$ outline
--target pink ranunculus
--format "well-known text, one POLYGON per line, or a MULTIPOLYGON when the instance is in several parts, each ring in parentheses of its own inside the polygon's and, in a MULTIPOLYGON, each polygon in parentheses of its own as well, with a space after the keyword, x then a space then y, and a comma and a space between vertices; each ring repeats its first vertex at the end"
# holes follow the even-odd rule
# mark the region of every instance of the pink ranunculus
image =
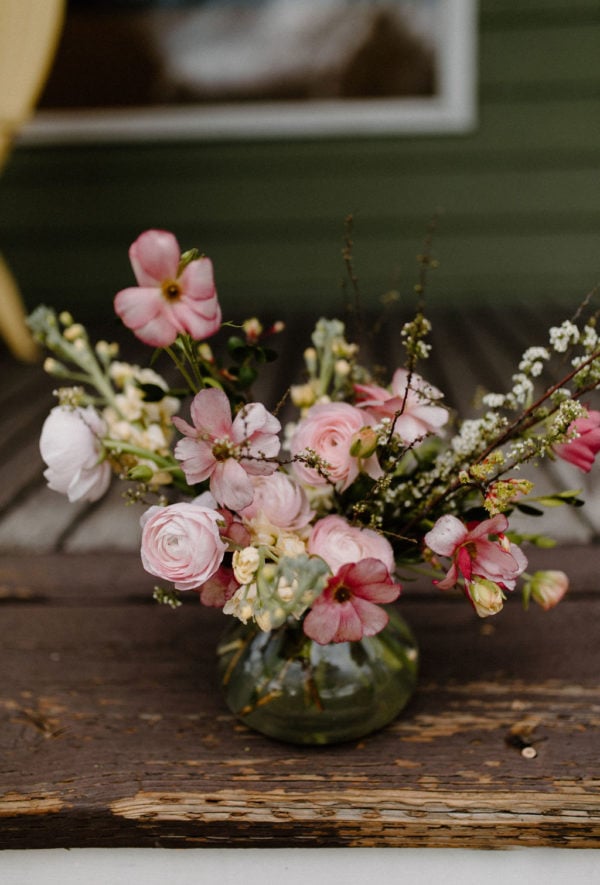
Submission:
POLYGON ((303 627, 305 634, 318 643, 323 644, 360 640, 364 636, 373 636, 385 627, 389 619, 387 614, 377 603, 391 603, 400 595, 401 586, 392 581, 389 571, 380 560, 368 558, 358 562, 344 565, 329 580, 322 594, 316 599, 304 621, 303 627))
POLYGON ((202 340, 215 334, 221 326, 221 311, 215 287, 212 262, 207 257, 193 260, 178 274, 181 255, 179 244, 173 234, 158 230, 148 230, 140 235, 130 248, 129 253, 138 286, 124 289, 117 294, 114 302, 115 310, 123 322, 144 343, 157 347, 166 347, 173 343, 179 333, 188 333, 196 340, 202 340))
POLYGON ((101 437, 106 433, 106 425, 101 417, 91 406, 73 409, 57 406, 50 413, 44 423, 40 439, 40 453, 48 468, 43 472, 50 489, 66 495, 71 502, 82 500, 95 501, 102 497, 110 485, 111 471, 109 463, 102 459, 101 437))
POLYGON ((298 479, 310 485, 323 485, 329 482, 334 484, 341 490, 346 489, 355 479, 361 470, 376 480, 383 474, 375 454, 363 459, 352 455, 351 450, 361 431, 368 423, 364 412, 348 403, 342 402, 316 404, 310 408, 298 424, 290 443, 291 454, 294 459, 293 469, 298 479), (314 453, 321 459, 323 470, 310 466, 300 458, 314 453))
POLYGON ((279 470, 270 475, 252 477, 252 483, 254 491, 254 497, 251 504, 241 510, 239 514, 243 520, 249 522, 262 516, 273 526, 290 531, 299 531, 306 527, 314 515, 306 494, 303 489, 293 477, 283 471, 279 470))
POLYGON ((567 442, 554 446, 554 451, 560 458, 573 464, 586 473, 591 470, 596 456, 600 451, 600 411, 594 410, 588 410, 588 415, 577 419, 569 427, 569 431, 576 431, 578 435, 567 442))
POLYGON ((373 530, 350 525, 342 516, 332 514, 318 521, 313 528, 308 543, 309 554, 321 557, 335 574, 345 564, 358 562, 364 559, 373 558, 381 561, 391 574, 394 568, 393 550, 390 543, 384 536, 373 530))
POLYGON ((237 512, 250 504, 255 496, 250 475, 266 475, 274 472, 278 467, 276 460, 280 447, 278 433, 281 428, 280 422, 259 403, 251 403, 244 406, 233 420, 228 398, 222 390, 211 388, 199 391, 191 403, 192 425, 174 416, 173 423, 185 436, 175 446, 174 454, 181 462, 187 481, 193 484, 209 479, 211 493, 219 504, 237 512))
POLYGON ((141 555, 143 567, 151 574, 172 582, 178 590, 196 590, 217 573, 227 547, 220 537, 217 512, 211 508, 185 502, 181 502, 163 507, 155 506, 149 508, 141 519, 142 530, 141 555))
POLYGON ((490 519, 478 523, 474 528, 470 529, 456 517, 450 514, 446 514, 438 519, 434 526, 425 536, 425 544, 435 553, 452 559, 452 564, 444 579, 437 584, 440 589, 449 589, 455 585, 461 575, 467 583, 476 577, 484 578, 499 585, 501 589, 512 590, 515 586, 516 580, 526 568, 527 560, 519 547, 509 541, 504 534, 508 527, 508 520, 504 514, 499 514, 490 519))
POLYGON ((358 407, 365 410, 377 423, 386 417, 394 422, 394 432, 406 445, 410 445, 424 438, 427 434, 438 432, 448 421, 448 410, 434 403, 443 396, 438 389, 429 384, 421 377, 414 373, 410 376, 410 385, 407 393, 409 374, 406 369, 400 368, 394 373, 390 390, 374 385, 355 385, 358 407))

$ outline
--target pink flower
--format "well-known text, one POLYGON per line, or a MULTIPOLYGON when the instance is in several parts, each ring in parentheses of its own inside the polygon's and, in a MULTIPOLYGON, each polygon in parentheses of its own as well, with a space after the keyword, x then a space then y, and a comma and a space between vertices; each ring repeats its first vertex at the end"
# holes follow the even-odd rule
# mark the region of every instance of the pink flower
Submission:
POLYGON ((49 488, 67 496, 70 502, 82 500, 95 501, 102 497, 107 490, 111 479, 111 469, 109 463, 102 459, 101 436, 107 432, 105 422, 91 406, 71 409, 59 406, 53 408, 44 423, 40 439, 40 453, 48 468, 44 472, 49 488))
POLYGON ((377 423, 386 417, 394 423, 394 432, 407 446, 425 437, 428 433, 437 432, 445 425, 448 419, 447 409, 431 403, 442 397, 441 392, 414 373, 410 376, 410 386, 407 393, 408 370, 400 368, 394 374, 391 385, 391 392, 379 386, 373 385, 355 385, 358 406, 366 411, 377 423))
POLYGON ((560 458, 573 464, 585 472, 589 472, 594 462, 595 457, 600 451, 600 411, 594 410, 588 410, 588 416, 576 419, 570 426, 568 431, 575 431, 578 435, 567 442, 554 447, 554 451, 560 458))
POLYGON ((394 557, 391 545, 384 536, 373 530, 350 525, 341 515, 330 515, 316 522, 309 538, 308 545, 309 553, 321 557, 335 574, 344 565, 358 562, 364 559, 379 559, 390 573, 394 570, 394 557))
POLYGON ((318 643, 323 645, 333 642, 357 641, 363 637, 375 635, 385 627, 389 619, 387 613, 376 603, 389 603, 397 599, 401 590, 400 585, 393 582, 385 565, 377 559, 368 558, 359 562, 343 565, 336 575, 330 578, 323 592, 315 601, 303 624, 304 633, 318 643))
POLYGON ((434 553, 452 558, 452 564, 445 578, 437 584, 442 589, 448 589, 455 585, 462 574, 467 584, 476 577, 484 578, 498 585, 502 589, 512 590, 519 576, 527 566, 527 561, 520 548, 510 542, 503 534, 508 527, 508 520, 504 514, 499 514, 490 519, 480 522, 471 530, 455 516, 447 514, 438 519, 433 528, 425 536, 425 543, 434 553), (497 536, 495 540, 489 536, 497 536))
POLYGON ((197 341, 213 335, 220 329, 221 313, 214 283, 212 262, 206 257, 191 261, 179 276, 178 272, 181 254, 179 244, 172 233, 156 230, 148 230, 140 235, 129 249, 130 260, 139 286, 124 289, 115 296, 114 309, 121 319, 144 343, 157 347, 165 347, 172 344, 179 333, 188 333, 197 341))
POLYGON ((297 531, 306 527, 314 515, 305 492, 293 477, 280 470, 268 476, 256 476, 251 479, 254 491, 254 497, 251 504, 241 510, 239 514, 244 521, 250 521, 262 515, 273 526, 290 531, 297 531))
POLYGON ((309 459, 313 452, 321 461, 322 471, 299 460, 294 461, 294 471, 300 480, 312 485, 323 485, 329 482, 334 483, 340 490, 344 490, 354 481, 361 469, 376 480, 381 476, 382 472, 375 455, 362 459, 351 454, 353 443, 360 439, 360 433, 368 422, 362 411, 345 402, 314 404, 299 423, 291 440, 290 447, 293 458, 305 457, 309 459))
POLYGON ((173 417, 173 423, 185 436, 175 447, 174 456, 181 461, 187 481, 193 484, 209 479, 211 492, 218 503, 232 510, 239 510, 251 504, 254 494, 250 475, 266 475, 274 472, 279 467, 275 459, 279 452, 280 442, 277 435, 281 423, 259 403, 252 403, 243 407, 232 421, 231 409, 228 398, 222 390, 211 388, 200 391, 194 398, 191 405, 192 426, 180 418, 173 417))
POLYGON ((217 573, 227 547, 220 537, 217 512, 211 508, 183 502, 163 507, 155 506, 149 508, 141 519, 142 528, 141 555, 143 567, 151 574, 172 582, 178 590, 198 589, 217 573))

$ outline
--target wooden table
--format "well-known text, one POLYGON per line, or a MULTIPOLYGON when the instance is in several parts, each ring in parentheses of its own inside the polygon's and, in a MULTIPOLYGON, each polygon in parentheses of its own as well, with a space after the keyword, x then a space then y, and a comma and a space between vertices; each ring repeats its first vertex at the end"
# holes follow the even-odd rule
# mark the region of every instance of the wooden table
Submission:
MULTIPOLYGON (((422 659, 419 689, 396 723, 363 740, 329 748, 303 749, 275 742, 249 731, 229 714, 218 694, 214 650, 224 617, 191 601, 175 612, 151 602, 152 579, 143 572, 134 544, 111 497, 97 505, 71 508, 44 487, 35 443, 51 387, 36 370, 4 366, 0 419, 0 668, 0 848, 111 846, 272 847, 332 846, 505 848, 515 846, 600 847, 600 698, 598 497, 586 515, 559 515, 560 547, 531 555, 533 567, 560 567, 571 575, 572 591, 554 612, 522 611, 516 596, 499 617, 480 622, 464 602, 440 593, 426 583, 407 586, 399 604, 419 639, 422 659)), ((451 387, 460 384, 460 341, 444 341, 446 362, 436 372, 451 387)), ((507 355, 485 347, 491 370, 507 355)), ((490 321, 488 337, 498 328, 490 321)))

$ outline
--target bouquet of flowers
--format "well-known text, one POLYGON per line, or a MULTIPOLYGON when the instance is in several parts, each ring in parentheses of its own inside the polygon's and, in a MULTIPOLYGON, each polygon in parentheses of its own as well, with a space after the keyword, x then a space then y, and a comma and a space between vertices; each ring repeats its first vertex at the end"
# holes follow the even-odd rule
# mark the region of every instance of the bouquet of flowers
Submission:
POLYGON ((141 520, 141 560, 146 571, 168 585, 155 588, 156 598, 176 606, 180 592, 196 592, 202 602, 268 633, 294 619, 307 637, 322 645, 349 642, 380 633, 389 619, 384 606, 398 598, 404 578, 412 570, 427 570, 442 592, 458 587, 479 617, 497 614, 520 581, 525 603, 532 599, 548 610, 567 591, 568 577, 558 570, 528 574, 522 545, 541 538, 510 531, 510 516, 515 511, 531 513, 545 506, 581 504, 576 490, 535 497, 532 481, 519 475, 520 466, 560 457, 588 472, 600 447, 600 412, 590 408, 590 395, 600 384, 600 347, 595 318, 586 300, 574 317, 551 329, 546 343, 526 349, 506 391, 486 393, 480 417, 461 421, 444 405, 443 393, 425 380, 431 325, 421 305, 399 331, 407 358, 385 378, 362 363, 359 349, 339 319, 319 319, 304 355, 305 374, 287 393, 295 412, 283 428, 275 405, 254 401, 251 390, 260 369, 276 356, 267 341, 282 324, 265 329, 255 317, 236 326, 223 321, 210 259, 193 250, 182 253, 173 234, 149 229, 131 245, 130 256, 137 285, 118 292, 113 305, 124 324, 158 357, 169 356, 177 372, 175 385, 156 370, 120 361, 117 345, 103 341, 92 344, 85 329, 68 315, 40 306, 28 320, 36 338, 52 352, 44 368, 63 382, 40 436, 47 484, 73 501, 100 499, 114 476, 127 482, 128 498, 146 504, 141 520), (225 337, 221 357, 216 349, 217 333, 225 337))

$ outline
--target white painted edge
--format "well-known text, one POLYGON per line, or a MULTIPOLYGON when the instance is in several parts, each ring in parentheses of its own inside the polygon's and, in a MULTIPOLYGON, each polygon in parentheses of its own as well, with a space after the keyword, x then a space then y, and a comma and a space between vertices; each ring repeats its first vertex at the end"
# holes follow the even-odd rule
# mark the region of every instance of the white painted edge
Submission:
POLYGON ((477 0, 447 0, 443 7, 445 39, 440 56, 441 84, 440 94, 431 98, 369 99, 365 100, 253 103, 248 105, 226 104, 203 107, 193 106, 108 109, 68 111, 39 111, 21 130, 16 143, 28 146, 119 142, 302 138, 468 133, 474 129, 477 119, 477 0))

